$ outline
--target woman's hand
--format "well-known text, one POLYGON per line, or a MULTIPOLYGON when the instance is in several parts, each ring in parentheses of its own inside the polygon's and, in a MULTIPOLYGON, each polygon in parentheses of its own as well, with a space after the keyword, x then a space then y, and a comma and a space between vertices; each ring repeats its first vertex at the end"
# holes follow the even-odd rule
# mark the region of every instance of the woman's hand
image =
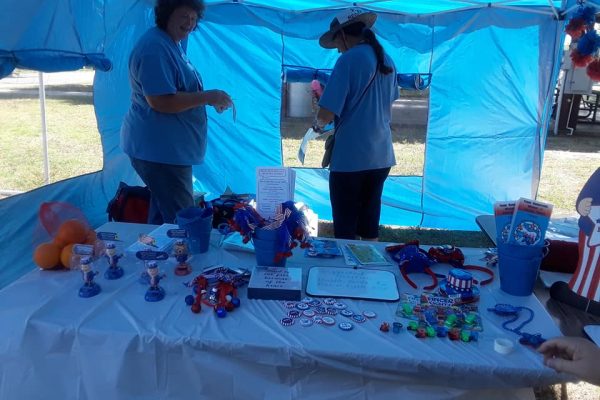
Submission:
POLYGON ((572 374, 595 385, 600 385, 600 369, 597 364, 600 354, 600 348, 592 342, 586 339, 577 337, 560 337, 545 341, 537 350, 544 355, 544 365, 554 369, 559 372, 564 372, 572 374))
POLYGON ((216 110, 220 113, 227 109, 231 107, 233 103, 231 97, 224 91, 215 89, 213 90, 208 90, 203 92, 205 98, 206 104, 213 106, 216 110))

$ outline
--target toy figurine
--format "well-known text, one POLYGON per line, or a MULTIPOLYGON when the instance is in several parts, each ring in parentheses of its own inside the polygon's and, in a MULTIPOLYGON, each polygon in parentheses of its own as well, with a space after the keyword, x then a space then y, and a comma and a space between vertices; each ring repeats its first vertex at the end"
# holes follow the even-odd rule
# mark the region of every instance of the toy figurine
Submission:
POLYGON ((99 273, 96 271, 91 271, 91 263, 92 261, 90 257, 83 257, 80 261, 80 267, 82 272, 82 276, 84 283, 79 290, 79 296, 85 298, 93 297, 101 292, 101 288, 98 284, 94 282, 94 277, 99 273))
POLYGON ((123 269, 118 265, 118 260, 124 256, 122 254, 118 254, 114 244, 112 243, 107 243, 105 250, 105 258, 107 259, 109 266, 104 275, 105 279, 111 280, 118 279, 122 277, 124 273, 123 269))
POLYGON ((174 271, 175 275, 182 276, 187 275, 193 271, 189 263, 187 262, 189 255, 187 246, 184 240, 177 240, 174 245, 174 254, 178 264, 176 266, 174 271))
POLYGON ((156 261, 149 261, 147 265, 147 273, 149 277, 149 282, 150 286, 146 292, 145 296, 145 300, 149 302, 156 302, 161 300, 165 297, 165 292, 163 288, 159 284, 160 280, 165 277, 165 274, 160 274, 159 272, 158 265, 156 261))

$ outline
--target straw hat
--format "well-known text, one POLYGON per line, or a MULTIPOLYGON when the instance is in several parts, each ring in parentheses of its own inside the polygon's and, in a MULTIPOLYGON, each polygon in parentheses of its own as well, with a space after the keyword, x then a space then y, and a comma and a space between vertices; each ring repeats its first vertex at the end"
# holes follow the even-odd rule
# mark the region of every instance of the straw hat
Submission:
POLYGON ((359 22, 363 22, 367 28, 371 28, 375 22, 377 15, 372 12, 366 11, 356 8, 348 8, 340 11, 334 18, 330 24, 329 30, 322 35, 319 40, 320 47, 331 49, 336 47, 334 43, 334 36, 343 28, 353 23, 359 22))

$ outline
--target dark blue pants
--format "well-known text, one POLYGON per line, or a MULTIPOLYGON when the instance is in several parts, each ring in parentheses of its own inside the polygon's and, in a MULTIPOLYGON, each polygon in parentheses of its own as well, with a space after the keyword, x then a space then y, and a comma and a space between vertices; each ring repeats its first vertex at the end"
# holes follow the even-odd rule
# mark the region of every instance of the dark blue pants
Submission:
POLYGON ((142 180, 151 192, 151 201, 148 219, 148 224, 176 223, 176 213, 180 210, 194 205, 193 196, 192 173, 192 167, 151 162, 133 158, 131 158, 131 164, 142 180))
POLYGON ((358 236, 364 239, 376 239, 379 235, 379 223, 381 207, 381 199, 384 183, 390 171, 390 167, 381 169, 351 172, 330 172, 329 180, 330 198, 331 202, 335 237, 342 239, 354 239, 358 236))

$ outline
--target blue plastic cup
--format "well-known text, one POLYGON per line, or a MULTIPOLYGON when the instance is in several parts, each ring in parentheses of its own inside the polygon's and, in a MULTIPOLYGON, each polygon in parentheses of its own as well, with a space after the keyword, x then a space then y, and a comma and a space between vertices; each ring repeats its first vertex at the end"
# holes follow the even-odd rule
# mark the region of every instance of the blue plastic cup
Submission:
POLYGON ((501 290, 511 295, 520 296, 527 296, 532 294, 538 274, 543 256, 544 246, 525 246, 512 244, 498 243, 498 260, 501 290))
POLYGON ((279 261, 275 261, 280 248, 279 244, 277 240, 265 240, 261 239, 253 238, 253 242, 257 265, 264 266, 271 266, 284 267, 286 263, 286 258, 282 257, 279 261))
POLYGON ((286 227, 282 226, 276 229, 271 229, 257 228, 255 229, 253 234, 253 238, 262 240, 266 240, 275 241, 279 239, 281 230, 285 228, 286 227))
POLYGON ((176 216, 179 227, 186 230, 188 237, 189 247, 192 254, 204 253, 208 251, 209 247, 212 228, 212 220, 213 216, 212 209, 210 208, 189 207, 178 212, 176 216))
POLYGON ((264 266, 277 266, 284 267, 287 259, 283 257, 276 262, 276 255, 282 250, 281 241, 286 237, 281 230, 286 229, 284 225, 276 229, 268 229, 258 228, 254 231, 252 240, 253 242, 256 258, 257 265, 264 266))

